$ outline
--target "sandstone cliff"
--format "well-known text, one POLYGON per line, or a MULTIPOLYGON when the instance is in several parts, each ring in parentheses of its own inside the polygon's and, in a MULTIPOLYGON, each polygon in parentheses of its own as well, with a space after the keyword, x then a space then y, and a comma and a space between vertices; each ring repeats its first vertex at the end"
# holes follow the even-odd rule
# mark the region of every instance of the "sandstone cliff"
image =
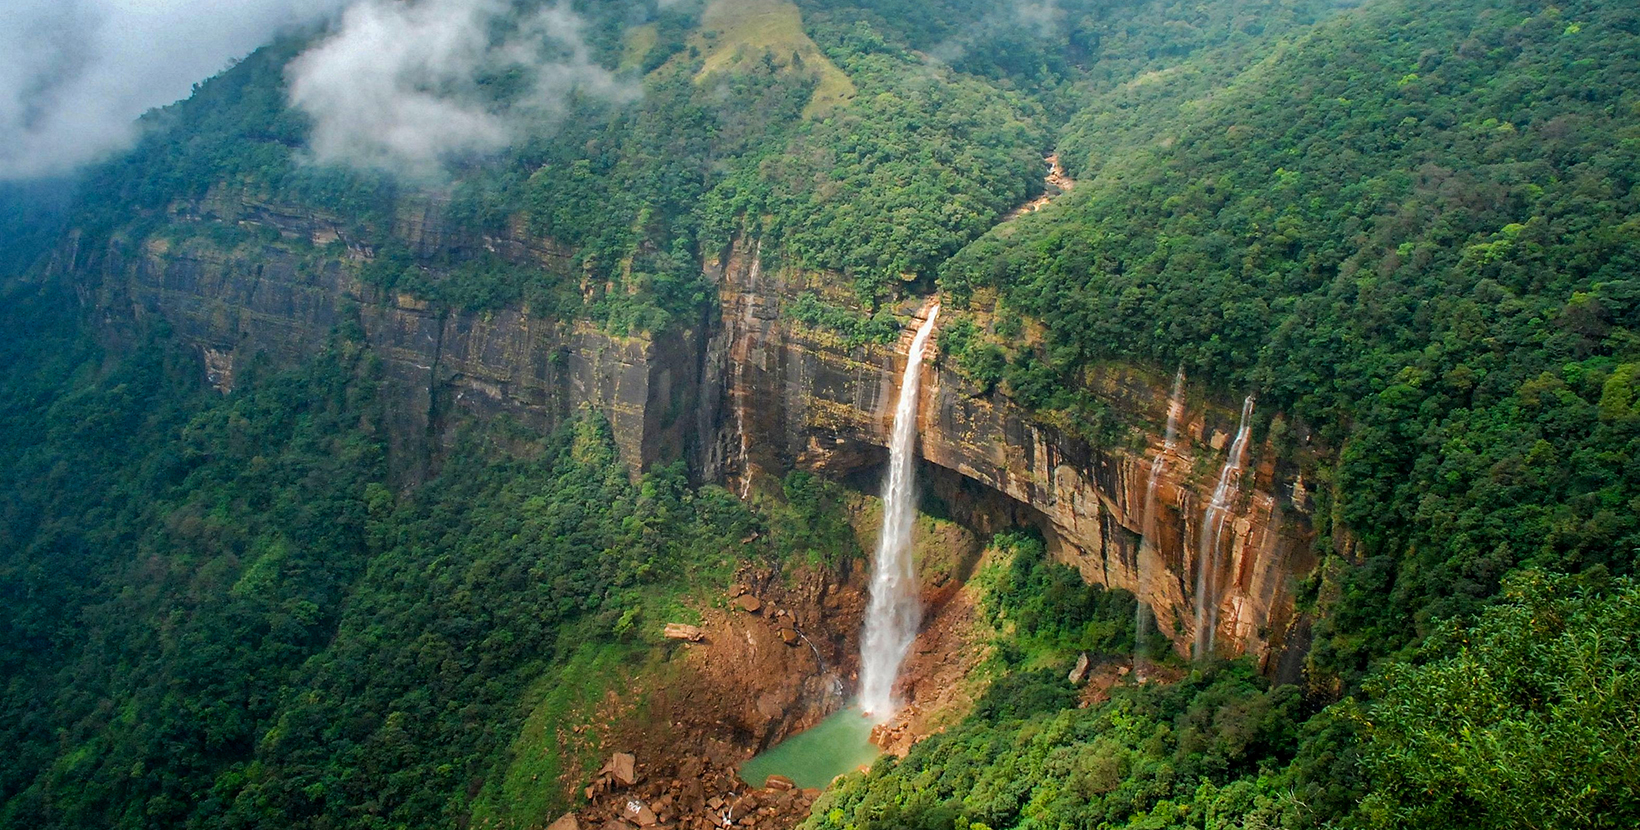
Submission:
MULTIPOLYGON (((530 429, 549 429, 584 406, 607 416, 624 459, 635 472, 683 458, 699 480, 726 482, 746 495, 760 478, 801 466, 874 489, 908 338, 893 346, 846 347, 836 337, 793 321, 781 308, 818 278, 797 271, 766 272, 754 247, 738 245, 707 271, 719 286, 719 308, 704 319, 654 337, 616 337, 587 322, 563 323, 519 308, 480 312, 443 308, 408 294, 390 294, 360 281, 358 264, 375 253, 337 219, 218 192, 171 217, 174 224, 227 225, 258 230, 262 242, 234 247, 116 240, 94 246, 71 234, 57 253, 56 269, 73 281, 110 340, 128 339, 160 320, 196 349, 209 382, 229 390, 241 368, 259 356, 285 365, 315 353, 337 326, 357 325, 382 361, 396 465, 412 479, 435 462, 462 423, 507 415, 530 429)), ((1134 369, 1108 368, 1096 374, 1093 391, 1117 410, 1124 422, 1147 426, 1132 446, 1098 447, 1041 421, 999 394, 983 394, 937 358, 924 377, 921 452, 928 486, 981 532, 1023 522, 1040 526, 1056 555, 1095 582, 1135 590, 1156 612, 1161 630, 1181 645, 1191 642, 1201 516, 1237 414, 1222 403, 1187 394, 1183 433, 1159 480, 1154 546, 1139 544, 1151 457, 1160 450, 1168 396, 1167 380, 1134 369)), ((1313 566, 1309 509, 1297 458, 1285 458, 1266 440, 1251 451, 1252 471, 1234 508, 1214 575, 1219 650, 1254 653, 1274 672, 1293 620, 1293 583, 1313 566)), ((435 199, 399 211, 392 233, 419 255, 481 249, 523 266, 568 272, 571 253, 520 228, 498 237, 464 237, 452 230, 435 199)))
MULTIPOLYGON (((924 376, 919 419, 927 485, 960 507, 965 521, 986 530, 1022 521, 1042 529, 1056 555, 1091 581, 1134 591, 1155 610, 1160 629, 1184 649, 1193 639, 1201 519, 1237 421, 1237 410, 1187 394, 1181 435, 1158 480, 1154 544, 1140 544, 1152 457, 1162 449, 1170 379, 1113 367, 1098 372, 1095 392, 1129 423, 1149 425, 1141 447, 1098 447, 1041 422, 1000 394, 984 394, 938 358, 924 376)), ((780 312, 781 304, 808 287, 802 274, 768 274, 753 251, 736 250, 712 270, 721 288, 722 328, 717 334, 724 416, 710 441, 708 470, 748 489, 758 477, 798 466, 843 478, 881 466, 910 330, 893 346, 844 348, 833 335, 805 327, 780 312)), ((1253 654, 1274 672, 1292 626, 1295 582, 1314 566, 1309 510, 1298 458, 1283 458, 1268 439, 1250 450, 1252 467, 1225 527, 1212 578, 1218 651, 1253 654)))
MULTIPOLYGON (((237 369, 260 355, 285 365, 317 353, 337 326, 357 324, 382 362, 396 467, 412 479, 428 467, 464 420, 509 415, 530 429, 550 429, 584 406, 608 418, 623 457, 635 471, 681 458, 693 433, 700 326, 678 328, 657 338, 613 336, 586 322, 565 323, 518 309, 478 312, 442 308, 409 294, 385 292, 359 280, 357 264, 374 253, 335 218, 214 193, 197 207, 172 216, 177 225, 218 223, 278 232, 278 240, 226 249, 208 244, 175 244, 154 237, 137 248, 119 238, 95 248, 73 233, 58 250, 54 269, 72 279, 111 341, 128 340, 155 321, 164 321, 185 342, 198 349, 208 381, 222 390, 232 389, 237 369)), ((398 240, 419 253, 481 248, 520 265, 563 271, 571 256, 548 240, 530 237, 519 228, 503 237, 464 238, 452 233, 437 201, 401 210, 392 231, 398 240)))

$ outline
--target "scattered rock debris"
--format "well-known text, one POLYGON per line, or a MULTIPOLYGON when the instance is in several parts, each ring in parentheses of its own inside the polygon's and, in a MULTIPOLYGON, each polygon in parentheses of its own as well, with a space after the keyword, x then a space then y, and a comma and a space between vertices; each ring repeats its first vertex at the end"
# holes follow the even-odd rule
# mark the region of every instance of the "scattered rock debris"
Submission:
MULTIPOLYGON (((719 765, 704 756, 690 756, 677 765, 677 777, 650 776, 642 765, 634 765, 635 784, 622 784, 612 770, 607 777, 612 784, 579 812, 561 817, 548 830, 579 830, 584 827, 605 830, 633 830, 638 827, 659 830, 710 830, 717 828, 760 828, 764 830, 785 830, 805 818, 820 790, 798 788, 789 777, 771 775, 763 788, 755 788, 741 780, 733 768, 719 765)), ((616 753, 616 757, 634 758, 630 754, 616 753)))

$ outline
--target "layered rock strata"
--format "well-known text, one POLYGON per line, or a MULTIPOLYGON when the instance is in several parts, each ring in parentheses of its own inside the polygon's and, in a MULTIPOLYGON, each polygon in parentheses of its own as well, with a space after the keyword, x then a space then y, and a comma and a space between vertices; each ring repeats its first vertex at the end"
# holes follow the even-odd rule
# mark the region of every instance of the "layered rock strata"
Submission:
MULTIPOLYGON (((614 336, 587 322, 564 323, 519 309, 475 312, 443 308, 406 293, 389 293, 359 281, 357 263, 374 255, 370 245, 349 239, 347 229, 334 218, 214 195, 173 221, 227 224, 277 232, 280 240, 231 248, 151 239, 137 248, 118 239, 93 248, 72 234, 58 250, 54 269, 72 279, 111 342, 129 341, 159 320, 199 351, 208 382, 230 390, 241 367, 260 357, 287 366, 318 353, 336 327, 356 325, 381 361, 395 465, 413 478, 427 469, 466 419, 488 420, 504 414, 532 429, 548 430, 582 407, 605 415, 623 458, 635 472, 680 458, 698 430, 689 416, 697 407, 701 326, 680 327, 655 338, 614 336)), ((563 272, 569 268, 569 253, 518 228, 505 237, 456 238, 435 203, 401 211, 395 222, 395 238, 415 252, 485 250, 514 264, 563 272)))
MULTIPOLYGON (((605 415, 624 459, 634 472, 685 458, 698 480, 725 482, 747 496, 757 483, 797 466, 840 478, 873 475, 882 463, 909 333, 894 345, 849 347, 834 335, 798 324, 782 308, 804 290, 827 291, 827 280, 797 272, 764 270, 756 246, 736 245, 707 271, 719 286, 719 308, 705 318, 654 337, 620 337, 585 322, 565 323, 515 309, 480 312, 443 308, 408 294, 385 292, 358 279, 359 263, 377 253, 337 219, 218 192, 172 217, 175 223, 234 225, 276 239, 229 248, 163 241, 89 243, 71 234, 57 253, 56 271, 72 280, 111 341, 131 340, 160 320, 198 351, 206 379, 226 390, 253 360, 291 365, 318 352, 336 328, 356 325, 381 361, 395 465, 413 479, 434 465, 463 422, 508 416, 530 430, 548 430, 583 408, 605 415)), ((1041 420, 999 394, 983 394, 937 357, 922 381, 920 457, 961 480, 924 476, 935 490, 964 494, 961 518, 986 532, 1023 521, 1041 527, 1056 555, 1095 582, 1133 590, 1155 609, 1161 630, 1181 644, 1191 641, 1198 526, 1237 413, 1219 403, 1188 396, 1182 434, 1159 483, 1155 546, 1138 543, 1151 457, 1161 449, 1170 378, 1107 368, 1089 377, 1091 389, 1127 423, 1150 425, 1132 446, 1098 446, 1041 420)), ((1290 671, 1299 661, 1276 659, 1292 626, 1293 580, 1312 568, 1309 505, 1300 474, 1299 451, 1282 456, 1267 439, 1253 446, 1251 471, 1227 528, 1215 575, 1218 643, 1228 653, 1252 652, 1290 671)), ((498 237, 464 237, 452 230, 436 199, 402 210, 392 224, 397 243, 420 255, 453 258, 481 250, 512 263, 571 275, 571 253, 519 226, 498 237)))
MULTIPOLYGON (((924 376, 920 408, 920 457, 1006 499, 971 505, 967 522, 998 527, 1024 520, 1041 527, 1056 557, 1078 569, 1088 581, 1132 590, 1155 610, 1161 630, 1177 643, 1191 642, 1199 525, 1236 421, 1236 411, 1214 402, 1187 398, 1180 436, 1158 482, 1155 544, 1140 546, 1152 456, 1162 450, 1170 379, 1107 368, 1091 379, 1094 392, 1130 423, 1151 424, 1139 446, 1099 446, 1039 420, 1001 394, 984 394, 947 363, 939 361, 924 376), (1140 555, 1154 559, 1140 567, 1140 555)), ((797 466, 841 478, 878 468, 884 462, 896 389, 915 324, 894 345, 845 348, 833 334, 804 326, 781 312, 782 303, 807 290, 824 290, 798 275, 768 273, 750 252, 738 249, 712 270, 720 285, 725 363, 722 428, 706 441, 713 471, 747 489, 757 478, 797 466)), ((1216 586, 1217 642, 1225 654, 1254 653, 1273 671, 1293 620, 1293 582, 1313 566, 1309 504, 1297 463, 1266 440, 1251 450, 1251 472, 1228 519, 1209 584, 1216 586)))

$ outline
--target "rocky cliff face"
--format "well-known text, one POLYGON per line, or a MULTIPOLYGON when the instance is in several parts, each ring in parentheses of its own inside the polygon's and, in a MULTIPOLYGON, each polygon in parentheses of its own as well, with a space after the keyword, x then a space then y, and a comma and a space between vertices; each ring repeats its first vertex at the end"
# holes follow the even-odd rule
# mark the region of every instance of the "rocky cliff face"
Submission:
MULTIPOLYGON (((967 521, 980 526, 1028 522, 1042 528, 1056 556, 1094 582, 1135 591, 1156 612, 1159 627, 1184 649, 1193 640, 1202 518, 1237 422, 1237 410, 1187 395, 1180 435, 1157 480, 1153 540, 1141 544, 1152 457, 1162 450, 1170 380, 1111 368, 1099 374, 1095 391, 1130 423, 1149 424, 1140 447, 1099 447, 1039 421, 1003 396, 983 393, 936 357, 933 371, 924 371, 919 420, 926 481, 940 495, 983 490, 980 498, 965 497, 967 521)), ((708 441, 714 471, 748 490, 760 476, 799 466, 842 478, 882 465, 910 330, 893 346, 845 348, 832 335, 805 327, 779 312, 781 303, 808 288, 801 276, 765 273, 755 252, 735 251, 713 271, 721 287, 723 328, 713 340, 721 343, 724 417, 708 441)), ((1270 440, 1250 449, 1251 467, 1223 530, 1217 554, 1209 557, 1208 606, 1220 652, 1255 654, 1274 672, 1293 625, 1293 582, 1313 567, 1310 507, 1296 460, 1281 458, 1270 440)))
MULTIPOLYGON (((656 339, 612 336, 585 322, 568 324, 531 315, 527 309, 477 312, 443 309, 408 294, 390 294, 358 281, 353 263, 371 256, 370 246, 351 239, 334 218, 215 194, 174 218, 177 223, 205 222, 276 231, 281 240, 230 249, 152 239, 138 249, 118 240, 93 249, 72 235, 59 250, 55 267, 75 280, 84 301, 99 313, 106 336, 117 342, 160 320, 199 351, 207 379, 221 390, 232 389, 238 370, 259 355, 285 365, 317 353, 336 326, 357 324, 383 364, 396 465, 413 479, 446 446, 463 420, 509 415, 531 429, 550 429, 582 406, 603 413, 609 421, 624 459, 637 471, 680 458, 694 433, 700 326, 674 331, 656 339)), ((505 237, 461 238, 452 233, 436 201, 400 212, 393 234, 414 252, 482 247, 511 262, 560 271, 568 269, 570 254, 517 228, 505 237)))
MULTIPOLYGON (((607 416, 624 459, 636 471, 683 458, 701 480, 725 481, 747 496, 758 481, 798 466, 841 478, 870 475, 881 465, 909 334, 891 346, 851 347, 780 312, 812 276, 763 270, 757 250, 739 246, 708 270, 720 287, 720 315, 654 338, 613 336, 592 325, 539 318, 523 308, 480 313, 443 309, 408 294, 389 294, 358 280, 356 262, 374 254, 334 218, 215 193, 173 220, 254 228, 266 242, 227 247, 151 240, 138 247, 118 241, 94 247, 71 235, 57 254, 57 270, 70 277, 116 343, 161 320, 197 349, 208 381, 226 391, 250 360, 289 364, 316 353, 336 327, 357 325, 382 361, 396 465, 411 478, 430 467, 464 421, 508 415, 530 429, 550 429, 584 406, 607 416)), ((1023 522, 1041 527, 1056 555, 1095 582, 1134 590, 1156 611, 1160 629, 1180 645, 1192 641, 1202 515, 1237 415, 1220 404, 1188 396, 1182 434, 1158 481, 1153 544, 1140 544, 1151 459, 1161 448, 1168 382, 1136 371, 1104 370, 1093 391, 1120 411, 1125 422, 1151 425, 1133 446, 1098 447, 1038 420, 1003 396, 981 393, 937 357, 924 377, 921 412, 925 481, 972 526, 985 531, 1023 522)), ((1267 442, 1251 451, 1252 469, 1235 504, 1212 573, 1217 642, 1223 651, 1253 653, 1268 661, 1280 654, 1292 622, 1292 582, 1312 567, 1309 505, 1297 466, 1267 442)), ((481 247, 513 263, 567 272, 571 254, 518 228, 503 237, 461 238, 432 201, 400 212, 392 232, 401 243, 422 254, 481 247)))

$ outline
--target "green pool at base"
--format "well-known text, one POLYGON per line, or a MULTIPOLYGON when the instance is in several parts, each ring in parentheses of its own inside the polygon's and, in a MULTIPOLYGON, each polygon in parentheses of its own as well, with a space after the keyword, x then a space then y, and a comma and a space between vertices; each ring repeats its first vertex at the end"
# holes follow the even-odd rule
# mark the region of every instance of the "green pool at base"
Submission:
POLYGON ((881 753, 869 740, 873 722, 857 708, 852 706, 833 714, 812 728, 792 736, 742 765, 739 776, 754 787, 761 787, 769 775, 780 774, 792 779, 801 788, 824 788, 837 776, 869 764, 881 753))

